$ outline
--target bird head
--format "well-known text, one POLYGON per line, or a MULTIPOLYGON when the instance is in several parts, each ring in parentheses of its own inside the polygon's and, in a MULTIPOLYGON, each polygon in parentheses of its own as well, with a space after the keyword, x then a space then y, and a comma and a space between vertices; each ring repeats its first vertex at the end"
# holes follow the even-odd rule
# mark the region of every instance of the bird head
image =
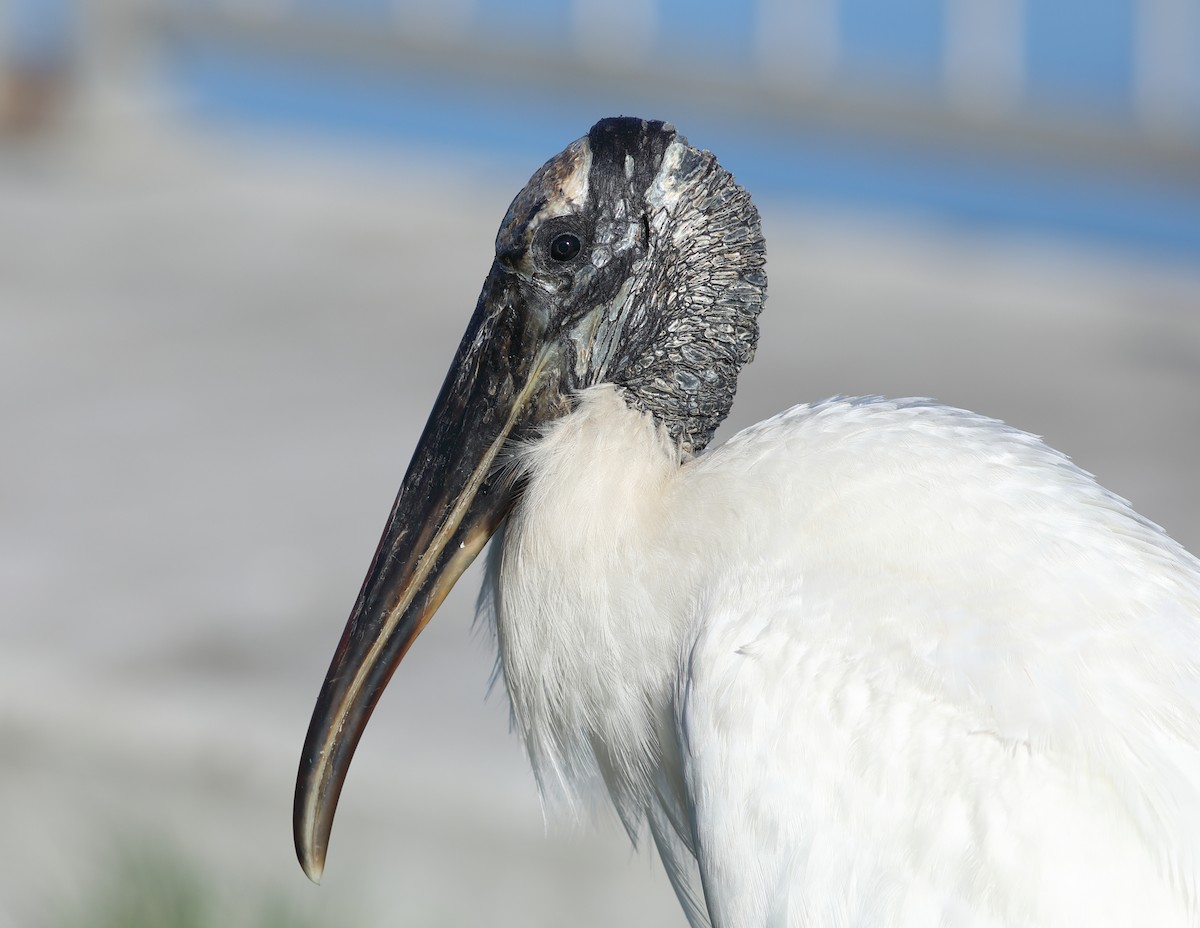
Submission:
POLYGON ((401 659, 456 582, 517 502, 519 491, 495 466, 508 442, 534 440, 543 425, 571 412, 580 390, 602 383, 614 384, 629 406, 648 413, 673 437, 683 457, 702 450, 730 408, 740 368, 752 358, 765 291, 764 250, 758 215, 748 195, 710 153, 695 149, 667 123, 622 117, 603 120, 539 169, 513 201, 496 236, 496 255, 475 309, 419 442, 318 698, 300 764, 293 815, 297 853, 307 875, 320 878, 334 814, 349 763, 374 706, 401 659))

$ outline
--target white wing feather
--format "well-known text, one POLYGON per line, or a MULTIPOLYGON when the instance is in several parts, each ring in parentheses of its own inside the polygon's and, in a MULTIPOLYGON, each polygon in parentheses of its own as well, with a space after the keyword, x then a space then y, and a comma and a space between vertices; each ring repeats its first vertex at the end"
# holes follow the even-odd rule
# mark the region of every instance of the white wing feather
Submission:
POLYGON ((694 813, 694 839, 713 926, 1195 925, 1200 831, 1200 565, 1161 532, 1037 440, 991 420, 921 402, 836 401, 797 409, 748 431, 697 464, 697 484, 719 482, 741 501, 773 500, 741 512, 738 546, 763 553, 751 564, 736 560, 706 588, 682 671, 677 710, 687 794, 694 813))

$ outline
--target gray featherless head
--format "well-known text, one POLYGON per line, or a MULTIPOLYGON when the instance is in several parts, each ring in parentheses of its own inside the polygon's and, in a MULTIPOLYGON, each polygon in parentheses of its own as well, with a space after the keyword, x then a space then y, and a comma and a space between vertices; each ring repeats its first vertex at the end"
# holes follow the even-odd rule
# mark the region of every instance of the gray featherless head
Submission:
POLYGON ((709 152, 695 149, 667 123, 620 117, 605 119, 536 172, 511 205, 496 239, 498 262, 538 285, 555 303, 546 328, 560 331, 571 349, 566 380, 575 390, 605 382, 618 386, 630 406, 647 412, 666 428, 685 455, 703 450, 731 407, 740 368, 752 359, 758 335, 757 317, 766 298, 765 248, 758 214, 748 194, 709 152))

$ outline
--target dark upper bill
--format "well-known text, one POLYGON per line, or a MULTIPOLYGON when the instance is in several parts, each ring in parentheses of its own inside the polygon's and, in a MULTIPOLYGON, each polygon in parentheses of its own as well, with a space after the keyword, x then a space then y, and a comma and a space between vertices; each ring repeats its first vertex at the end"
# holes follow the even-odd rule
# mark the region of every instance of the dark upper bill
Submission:
POLYGON ((305 872, 316 881, 322 872, 333 817, 349 763, 374 706, 400 660, 456 582, 506 516, 514 499, 514 488, 494 479, 493 469, 498 452, 513 433, 550 416, 561 403, 558 351, 542 341, 536 316, 521 306, 520 286, 497 266, 493 269, 410 464, 367 575, 330 666, 311 721, 301 761, 295 797, 294 828, 297 853, 305 872))

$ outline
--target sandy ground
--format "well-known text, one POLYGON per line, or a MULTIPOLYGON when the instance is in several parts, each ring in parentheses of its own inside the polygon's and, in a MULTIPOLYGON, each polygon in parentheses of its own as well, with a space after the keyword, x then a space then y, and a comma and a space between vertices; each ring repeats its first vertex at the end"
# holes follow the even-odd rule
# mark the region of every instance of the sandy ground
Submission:
MULTIPOLYGON (((524 177, 408 152, 383 158, 200 135, 193 130, 136 127, 0 151, 0 774, 0 927, 53 921, 55 906, 101 873, 117 839, 170 844, 233 895, 269 890, 337 925, 684 925, 657 861, 632 852, 611 821, 598 833, 545 823, 501 694, 485 699, 492 654, 469 630, 478 573, 465 578, 408 658, 376 714, 346 787, 322 888, 305 882, 291 853, 290 810, 294 770, 314 697, 414 443, 486 273, 496 223, 524 177)), ((1200 546, 1200 271, 1141 257, 843 216, 803 214, 764 200, 772 282, 761 347, 724 434, 793 403, 839 393, 924 394, 989 413, 1045 436, 1195 551, 1200 546)))

